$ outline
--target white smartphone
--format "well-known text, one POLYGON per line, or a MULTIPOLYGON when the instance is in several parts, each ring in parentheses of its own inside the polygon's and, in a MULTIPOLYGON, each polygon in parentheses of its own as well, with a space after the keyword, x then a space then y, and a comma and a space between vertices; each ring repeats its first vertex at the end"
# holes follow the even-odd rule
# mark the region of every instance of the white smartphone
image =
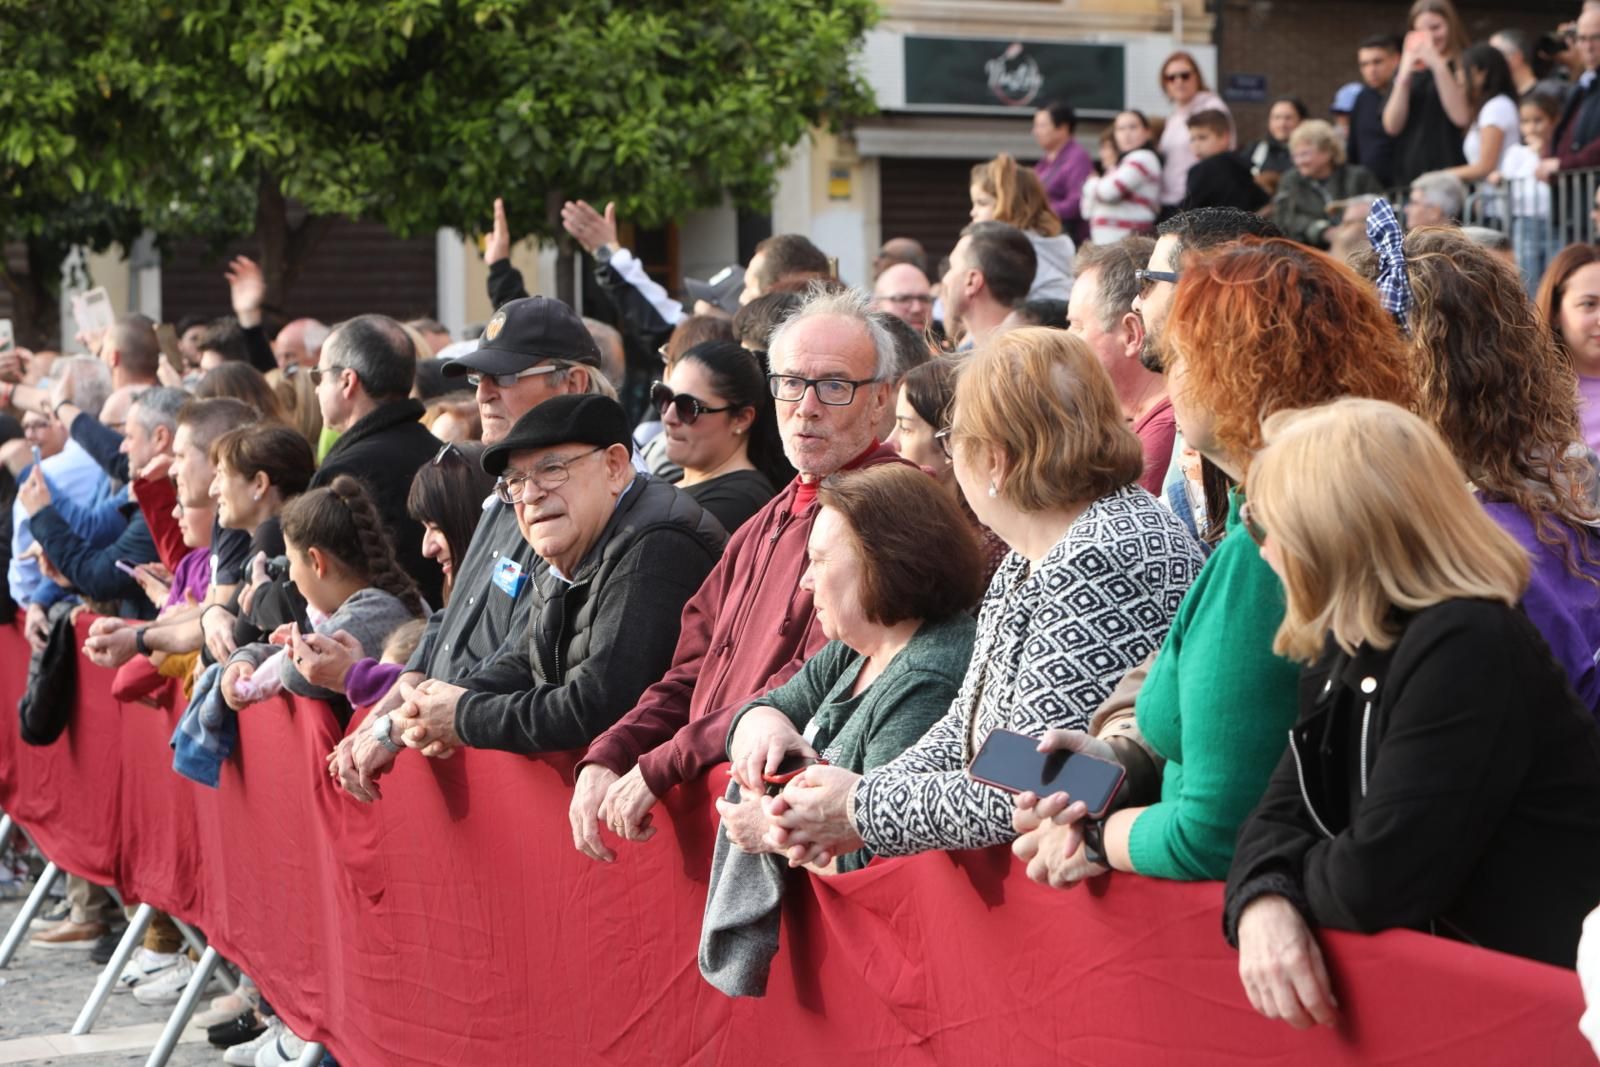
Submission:
POLYGON ((9 318, 0 318, 0 354, 9 352, 15 347, 13 323, 9 318))

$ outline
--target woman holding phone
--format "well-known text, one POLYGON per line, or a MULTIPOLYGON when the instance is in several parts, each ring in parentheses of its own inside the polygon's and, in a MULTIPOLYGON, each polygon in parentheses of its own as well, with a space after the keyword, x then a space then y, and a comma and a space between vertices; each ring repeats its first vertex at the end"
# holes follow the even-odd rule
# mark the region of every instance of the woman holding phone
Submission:
POLYGON ((1200 549, 1178 519, 1135 483, 1144 467, 1141 445, 1128 428, 1109 376, 1084 341, 1060 329, 1026 328, 1010 331, 972 352, 958 377, 950 440, 956 479, 978 518, 1013 549, 995 574, 981 607, 973 654, 957 697, 931 730, 892 762, 861 775, 843 768, 812 765, 768 803, 770 842, 794 863, 818 862, 868 846, 876 855, 896 856, 931 850, 979 848, 1012 840, 1009 795, 968 775, 973 753, 995 728, 1037 735, 1054 727, 1082 726, 1120 678, 1157 648, 1201 561, 1200 549))
POLYGON ((1303 664, 1298 719, 1264 796, 1242 829, 1227 885, 1224 930, 1240 950, 1240 975, 1252 1003, 1261 1014, 1300 1026, 1335 1023, 1337 1004, 1312 928, 1317 925, 1366 932, 1408 927, 1571 968, 1584 917, 1600 896, 1600 734, 1537 631, 1517 607, 1531 570, 1527 553, 1482 510, 1443 440, 1423 420, 1394 405, 1349 398, 1311 411, 1280 414, 1267 422, 1267 446, 1251 467, 1247 531, 1287 591, 1287 609, 1273 649, 1303 664))
POLYGON ((1469 40, 1451 0, 1415 0, 1411 7, 1400 67, 1382 114, 1383 130, 1395 139, 1393 161, 1395 183, 1406 186, 1421 174, 1465 166, 1464 132, 1472 124, 1474 116, 1460 60, 1469 40))

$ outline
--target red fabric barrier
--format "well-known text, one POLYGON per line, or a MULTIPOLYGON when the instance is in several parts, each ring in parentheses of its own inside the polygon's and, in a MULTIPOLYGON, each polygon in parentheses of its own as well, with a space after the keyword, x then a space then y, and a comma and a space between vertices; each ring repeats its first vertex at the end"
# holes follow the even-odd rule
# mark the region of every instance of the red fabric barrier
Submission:
POLYGON ((27 650, 15 626, 0 629, 0 804, 66 869, 105 881, 194 923, 255 979, 298 1034, 323 1041, 351 1067, 402 1065, 799 1063, 1216 1064, 1498 1063, 1593 1064, 1577 1026, 1582 996, 1573 973, 1408 932, 1323 937, 1345 1014, 1340 1029, 1300 1033, 1251 1012, 1220 930, 1220 886, 1115 876, 1099 887, 1056 893, 1026 881, 1004 851, 916 856, 831 880, 796 874, 786 903, 781 949, 766 999, 730 1001, 701 980, 695 962, 713 822, 706 783, 678 791, 657 815, 658 836, 602 866, 573 851, 566 819, 571 762, 469 752, 443 763, 405 755, 373 807, 336 793, 322 768, 338 727, 324 706, 270 701, 242 715, 240 748, 213 791, 174 774, 167 745, 178 712, 109 700, 109 674, 84 663, 75 720, 59 744, 41 750, 21 745, 14 716, 27 650))

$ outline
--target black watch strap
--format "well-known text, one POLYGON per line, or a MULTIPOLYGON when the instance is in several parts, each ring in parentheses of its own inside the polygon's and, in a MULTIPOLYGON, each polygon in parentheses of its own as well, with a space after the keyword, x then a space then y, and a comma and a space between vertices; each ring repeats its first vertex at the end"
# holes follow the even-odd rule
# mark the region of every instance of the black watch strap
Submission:
POLYGON ((145 634, 147 627, 139 627, 134 630, 134 638, 135 648, 138 654, 148 656, 150 651, 145 642, 145 634))
POLYGON ((1082 824, 1085 858, 1099 866, 1110 867, 1109 862, 1104 850, 1103 837, 1104 819, 1085 819, 1082 824))

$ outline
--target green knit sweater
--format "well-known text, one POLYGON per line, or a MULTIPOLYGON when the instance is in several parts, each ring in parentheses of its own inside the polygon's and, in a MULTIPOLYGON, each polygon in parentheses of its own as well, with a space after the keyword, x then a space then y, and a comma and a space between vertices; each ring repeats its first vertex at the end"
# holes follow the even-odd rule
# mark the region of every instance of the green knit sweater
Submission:
POLYGON ((1271 646, 1286 609, 1283 588, 1238 518, 1243 492, 1232 495, 1225 535, 1185 597, 1136 701, 1136 719, 1146 741, 1166 759, 1160 801, 1139 814, 1131 829, 1130 857, 1138 873, 1182 880, 1223 879, 1227 875, 1239 827, 1259 801, 1284 749, 1297 712, 1299 666, 1272 653, 1271 646))
MULTIPOLYGON (((895 759, 947 713, 965 675, 976 632, 975 620, 962 614, 940 622, 925 623, 865 691, 852 697, 851 690, 866 658, 840 641, 830 641, 787 682, 742 708, 729 726, 730 739, 744 713, 754 706, 771 706, 786 715, 827 762, 861 774, 895 759)), ((839 871, 859 869, 872 859, 869 849, 838 857, 839 871)))

